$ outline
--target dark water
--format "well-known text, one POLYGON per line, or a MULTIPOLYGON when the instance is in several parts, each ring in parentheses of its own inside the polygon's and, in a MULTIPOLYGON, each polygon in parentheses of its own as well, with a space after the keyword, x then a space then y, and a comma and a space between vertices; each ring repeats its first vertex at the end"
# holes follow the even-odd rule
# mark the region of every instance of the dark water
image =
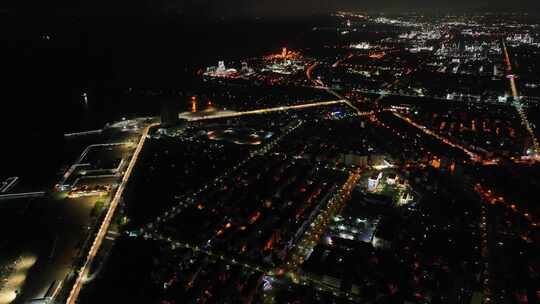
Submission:
POLYGON ((65 162, 63 152, 66 146, 63 133, 100 128, 107 122, 115 121, 121 118, 142 115, 159 115, 160 101, 165 98, 177 98, 179 93, 188 91, 197 85, 194 75, 196 70, 221 60, 231 60, 256 56, 278 50, 283 46, 291 48, 302 47, 304 33, 309 31, 312 25, 305 20, 270 21, 256 20, 199 22, 192 20, 188 22, 174 17, 147 18, 129 17, 109 17, 103 18, 23 16, 6 15, 0 18, 0 54, 5 87, 0 93, 2 119, 0 123, 4 134, 0 164, 0 176, 21 175, 37 180, 55 174, 61 164, 65 162), (82 95, 83 91, 88 93, 88 104, 84 104, 82 95))

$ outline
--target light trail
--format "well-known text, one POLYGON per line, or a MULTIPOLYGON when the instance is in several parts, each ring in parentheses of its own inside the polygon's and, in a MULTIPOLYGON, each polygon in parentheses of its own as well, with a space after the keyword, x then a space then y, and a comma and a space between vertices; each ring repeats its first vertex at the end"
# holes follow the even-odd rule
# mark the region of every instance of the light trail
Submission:
POLYGON ((150 128, 159 125, 158 123, 154 123, 147 126, 142 133, 141 137, 129 164, 114 197, 111 201, 110 206, 97 234, 93 242, 84 264, 78 272, 77 277, 66 302, 68 304, 74 304, 76 301, 80 292, 84 278, 98 251, 110 225, 112 218, 121 198, 134 166, 143 147, 147 137, 150 128))
POLYGON ((507 77, 509 80, 510 87, 513 98, 513 103, 521 119, 522 123, 526 129, 533 143, 533 148, 535 156, 534 158, 538 160, 538 155, 540 152, 540 145, 529 122, 525 112, 523 109, 523 105, 520 101, 520 98, 516 82, 516 77, 513 73, 512 63, 511 63, 507 47, 503 39, 502 43, 504 56, 508 74, 507 77))
POLYGON ((481 161, 481 157, 477 154, 469 150, 461 145, 454 143, 447 139, 428 129, 428 128, 413 121, 409 118, 401 115, 395 112, 392 112, 393 115, 399 118, 420 130, 420 131, 437 139, 445 144, 457 149, 461 150, 470 157, 471 161, 477 162, 481 161))
MULTIPOLYGON (((334 96, 343 102, 356 111, 358 116, 368 116, 373 114, 373 111, 366 112, 362 112, 347 99, 343 96, 332 89, 324 85, 324 84, 320 79, 314 80, 312 78, 312 71, 319 63, 314 63, 306 69, 306 77, 314 84, 316 88, 319 88, 324 90, 328 93, 334 96)), ((334 65, 334 69, 342 61, 352 58, 353 54, 351 53, 345 58, 338 60, 334 65)))
MULTIPOLYGON (((494 242, 493 238, 490 238, 490 233, 501 233, 500 231, 494 232, 490 232, 488 225, 489 221, 488 219, 489 215, 488 208, 491 205, 498 205, 503 206, 515 214, 525 219, 528 231, 534 230, 538 225, 537 218, 533 218, 533 216, 524 210, 520 210, 515 202, 510 202, 487 187, 479 183, 475 183, 474 190, 478 195, 482 203, 481 206, 481 220, 479 223, 482 251, 482 259, 484 267, 481 273, 481 283, 483 287, 485 296, 484 301, 485 304, 494 303, 498 292, 494 283, 497 274, 494 269, 490 248, 497 245, 489 243, 494 242)), ((533 241, 525 235, 521 235, 521 238, 529 242, 533 241)))
MULTIPOLYGON (((294 284, 309 285, 320 290, 324 290, 331 293, 335 296, 351 300, 357 298, 353 294, 337 289, 321 281, 304 274, 298 271, 305 260, 306 255, 314 248, 332 220, 335 215, 339 213, 350 200, 351 194, 360 177, 361 172, 359 169, 350 172, 349 176, 342 186, 337 191, 328 201, 325 208, 321 210, 315 219, 311 222, 310 227, 302 236, 300 240, 291 248, 291 252, 282 266, 274 270, 267 272, 267 276, 278 278, 283 277, 290 278, 294 284)), ((266 302, 267 303, 274 303, 274 301, 266 302)))
POLYGON ((314 68, 318 66, 318 64, 319 63, 315 62, 306 69, 306 75, 307 79, 313 83, 315 85, 320 87, 324 87, 324 83, 320 80, 319 79, 315 80, 312 77, 312 70, 313 72, 314 68))
POLYGON ((503 206, 512 212, 519 215, 525 219, 526 224, 535 227, 539 225, 538 218, 533 215, 531 211, 528 211, 524 209, 520 210, 517 203, 511 202, 506 198, 502 196, 496 194, 495 191, 479 183, 477 183, 474 188, 474 189, 479 196, 486 205, 499 205, 503 206))
POLYGON ((288 273, 293 273, 298 276, 296 272, 304 260, 306 252, 310 251, 316 244, 331 222, 331 219, 343 209, 347 202, 349 202, 352 192, 360 177, 360 170, 355 170, 350 173, 346 181, 341 187, 327 203, 326 208, 321 210, 321 211, 311 224, 309 230, 305 232, 301 239, 298 242, 291 251, 288 259, 285 263, 283 270, 288 273))
MULTIPOLYGON (((199 117, 187 118, 188 121, 198 121, 214 119, 225 118, 230 118, 244 116, 248 115, 263 114, 292 110, 304 109, 314 107, 318 107, 330 105, 341 104, 346 104, 352 106, 348 101, 344 99, 339 100, 323 101, 311 103, 295 105, 284 106, 269 108, 258 109, 239 112, 227 113, 222 113, 204 116, 199 117)), ((373 112, 360 112, 356 107, 352 107, 358 112, 358 115, 371 115, 373 112)))
POLYGON ((481 242, 481 252, 482 262, 484 266, 481 275, 481 283, 483 287, 484 295, 484 303, 488 304, 492 303, 491 299, 492 295, 491 288, 492 282, 490 282, 490 278, 491 270, 489 261, 489 257, 488 234, 489 230, 487 224, 488 212, 486 204, 481 204, 480 214, 481 218, 478 224, 480 234, 481 242))

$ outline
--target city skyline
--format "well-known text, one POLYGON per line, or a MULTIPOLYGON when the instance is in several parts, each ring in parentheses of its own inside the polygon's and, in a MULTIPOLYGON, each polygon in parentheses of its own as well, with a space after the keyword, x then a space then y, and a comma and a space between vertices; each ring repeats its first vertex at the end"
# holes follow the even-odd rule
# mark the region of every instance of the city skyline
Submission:
MULTIPOLYGON (((0 158, 0 304, 190 303, 219 304, 343 303, 392 304, 524 304, 540 302, 540 207, 537 202, 540 180, 540 17, 522 13, 451 12, 439 13, 387 13, 346 10, 315 11, 322 7, 264 2, 251 7, 240 5, 248 18, 217 17, 241 12, 231 5, 225 9, 208 0, 181 13, 163 14, 166 2, 98 13, 104 2, 78 8, 84 15, 67 10, 38 14, 7 10, 0 22, 0 50, 6 59, 3 69, 8 78, 0 95, 3 103, 3 152, 0 158), (285 11, 294 18, 258 18, 259 14, 283 17, 285 11)), ((378 3, 390 10, 389 1, 378 3)))
POLYGON ((38 1, 14 1, 3 5, 4 12, 15 12, 19 14, 28 14, 48 12, 63 15, 120 16, 127 15, 156 16, 166 14, 177 14, 190 18, 251 17, 293 17, 308 16, 342 10, 349 10, 388 13, 404 13, 411 12, 443 14, 448 13, 487 12, 500 13, 525 12, 534 15, 540 4, 534 0, 519 0, 511 2, 500 0, 483 0, 471 1, 459 0, 450 2, 441 0, 413 0, 405 2, 393 0, 371 1, 340 0, 336 1, 323 0, 309 1, 285 1, 281 0, 273 1, 266 0, 262 1, 238 0, 229 1, 201 0, 175 0, 149 1, 145 0, 133 1, 116 1, 112 3, 107 1, 89 1, 85 0, 73 1, 56 0, 45 3, 38 1))

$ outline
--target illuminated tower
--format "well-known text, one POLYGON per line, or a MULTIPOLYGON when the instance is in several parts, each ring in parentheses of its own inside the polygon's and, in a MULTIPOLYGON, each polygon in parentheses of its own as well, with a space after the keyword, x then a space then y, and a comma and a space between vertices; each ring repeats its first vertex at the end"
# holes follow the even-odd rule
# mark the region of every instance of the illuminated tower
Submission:
POLYGON ((219 61, 218 63, 217 72, 220 73, 224 73, 226 71, 226 67, 225 66, 224 61, 219 61))
POLYGON ((191 101, 191 112, 197 112, 197 105, 198 105, 196 96, 192 96, 191 101))

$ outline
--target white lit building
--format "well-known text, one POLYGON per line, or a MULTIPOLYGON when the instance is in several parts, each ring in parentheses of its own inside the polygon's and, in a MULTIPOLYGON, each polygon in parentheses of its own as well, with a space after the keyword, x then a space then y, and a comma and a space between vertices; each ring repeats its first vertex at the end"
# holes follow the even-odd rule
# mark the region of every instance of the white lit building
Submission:
POLYGON ((233 68, 227 69, 225 65, 224 61, 219 61, 217 67, 213 66, 207 68, 205 73, 204 74, 205 76, 214 77, 233 77, 237 76, 238 72, 237 70, 233 68))
POLYGON ((373 47, 367 42, 360 42, 362 43, 352 44, 351 43, 350 48, 357 49, 365 50, 370 49, 373 47))
POLYGON ((371 176, 368 180, 368 191, 375 191, 375 190, 378 186, 382 177, 382 172, 378 172, 371 176))
POLYGON ((397 181, 398 178, 396 174, 389 174, 391 175, 387 176, 386 181, 388 185, 395 185, 397 181))
POLYGON ((398 203, 400 204, 398 205, 407 205, 412 202, 414 198, 412 194, 409 192, 404 192, 401 196, 398 203))

